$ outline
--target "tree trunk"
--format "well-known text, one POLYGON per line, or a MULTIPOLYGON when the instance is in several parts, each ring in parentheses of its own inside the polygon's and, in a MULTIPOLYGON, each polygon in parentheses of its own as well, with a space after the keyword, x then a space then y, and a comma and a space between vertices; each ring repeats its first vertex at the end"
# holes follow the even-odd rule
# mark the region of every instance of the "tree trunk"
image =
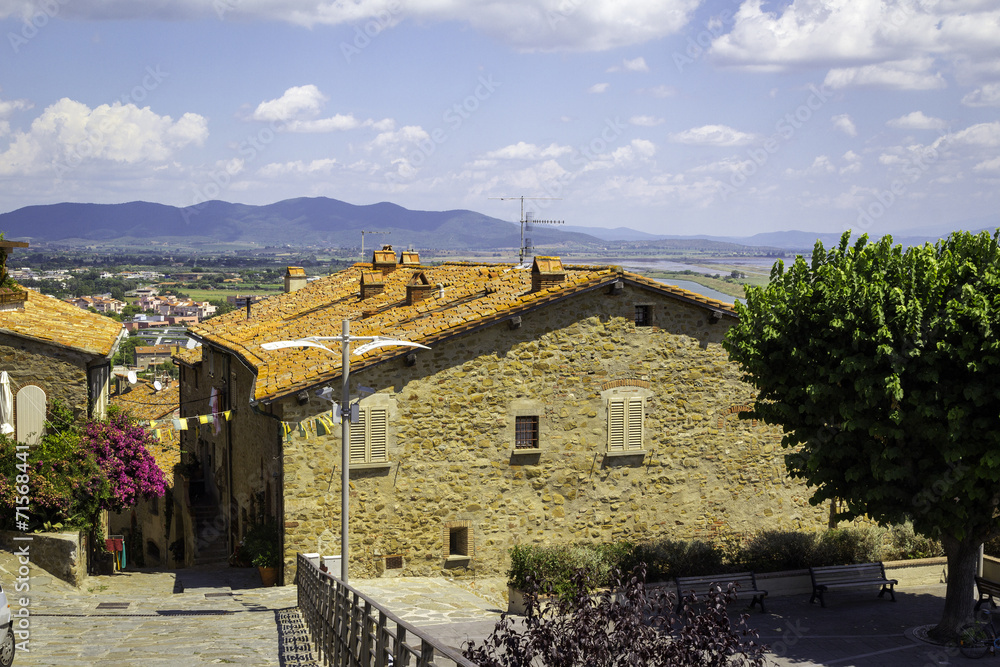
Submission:
POLYGON ((980 542, 968 537, 960 541, 951 536, 942 536, 941 541, 947 557, 947 586, 944 610, 938 625, 928 633, 933 638, 940 641, 950 641, 956 639, 963 624, 968 623, 974 603, 974 579, 977 570, 980 542))

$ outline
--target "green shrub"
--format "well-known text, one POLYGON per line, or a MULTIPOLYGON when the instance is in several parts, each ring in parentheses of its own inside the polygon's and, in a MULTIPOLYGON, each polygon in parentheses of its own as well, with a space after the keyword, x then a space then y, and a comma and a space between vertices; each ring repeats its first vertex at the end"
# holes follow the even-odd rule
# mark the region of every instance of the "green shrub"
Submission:
POLYGON ((752 535, 740 544, 738 551, 733 557, 733 564, 741 571, 767 572, 803 569, 816 564, 817 556, 816 550, 818 541, 816 533, 783 531, 762 531, 752 535))
MULTIPOLYGON (((661 539, 635 544, 627 542, 577 546, 522 545, 511 548, 511 567, 508 573, 508 583, 519 590, 527 590, 529 575, 540 587, 552 586, 558 596, 571 594, 574 571, 582 570, 592 588, 608 586, 611 572, 616 569, 627 572, 643 563, 649 582, 667 581, 678 576, 710 575, 738 571, 768 572, 805 569, 811 566, 838 565, 943 555, 940 543, 914 533, 911 524, 886 529, 869 526, 849 526, 820 533, 789 531, 763 531, 747 536, 732 535, 719 537, 715 542, 700 540, 661 539)), ((1000 555, 1000 538, 994 552, 1000 555)))
POLYGON ((274 521, 269 521, 254 525, 249 528, 243 540, 240 555, 250 562, 254 567, 279 567, 282 559, 282 547, 280 529, 274 521))
POLYGON ((728 569, 725 564, 722 549, 713 543, 699 540, 686 541, 686 540, 663 539, 636 545, 633 557, 635 561, 646 563, 648 570, 647 577, 650 582, 665 581, 678 576, 696 576, 700 574, 724 572, 728 569))
POLYGON ((573 589, 572 579, 575 572, 580 571, 587 579, 591 588, 607 586, 613 566, 605 557, 606 553, 614 554, 618 552, 599 546, 561 546, 519 545, 510 549, 511 567, 508 573, 508 584, 521 590, 526 590, 529 586, 527 579, 529 576, 552 587, 556 595, 561 596, 572 594, 573 589))

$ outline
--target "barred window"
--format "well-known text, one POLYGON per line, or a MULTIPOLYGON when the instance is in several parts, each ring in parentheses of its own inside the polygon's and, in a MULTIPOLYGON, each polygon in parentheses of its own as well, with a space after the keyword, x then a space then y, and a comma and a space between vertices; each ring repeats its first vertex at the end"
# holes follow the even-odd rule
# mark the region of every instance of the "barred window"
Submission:
POLYGON ((515 449, 537 449, 539 446, 539 420, 538 416, 518 416, 515 420, 515 449))

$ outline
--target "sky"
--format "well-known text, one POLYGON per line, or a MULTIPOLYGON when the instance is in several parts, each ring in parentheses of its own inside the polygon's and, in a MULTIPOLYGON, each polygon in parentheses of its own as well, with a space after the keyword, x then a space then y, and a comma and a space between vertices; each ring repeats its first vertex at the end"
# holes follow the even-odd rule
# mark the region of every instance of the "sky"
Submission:
POLYGON ((521 216, 519 196, 534 217, 593 227, 625 227, 656 234, 748 235, 790 229, 833 233, 848 229, 875 235, 916 228, 977 228, 1000 222, 1000 0, 972 0, 433 0, 0 0, 0 212, 59 202, 115 203, 142 200, 184 207, 213 199, 262 205, 294 197, 326 196, 359 205, 386 201, 419 210, 469 209, 514 222, 521 216))

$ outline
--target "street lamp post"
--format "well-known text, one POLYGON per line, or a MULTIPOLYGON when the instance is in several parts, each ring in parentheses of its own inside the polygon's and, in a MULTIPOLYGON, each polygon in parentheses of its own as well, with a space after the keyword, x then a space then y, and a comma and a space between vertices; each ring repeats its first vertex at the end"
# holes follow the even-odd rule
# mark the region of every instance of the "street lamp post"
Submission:
POLYGON ((317 341, 337 341, 341 342, 342 382, 341 402, 342 444, 341 459, 342 475, 341 498, 341 578, 345 585, 348 581, 349 517, 349 472, 350 450, 349 446, 351 413, 349 381, 350 365, 350 342, 369 341, 354 350, 354 354, 361 355, 372 349, 385 346, 405 346, 429 349, 426 345, 380 336, 350 336, 350 320, 344 319, 342 323, 342 332, 340 336, 312 336, 294 340, 262 343, 261 347, 267 351, 293 347, 316 347, 332 354, 337 352, 317 341))

